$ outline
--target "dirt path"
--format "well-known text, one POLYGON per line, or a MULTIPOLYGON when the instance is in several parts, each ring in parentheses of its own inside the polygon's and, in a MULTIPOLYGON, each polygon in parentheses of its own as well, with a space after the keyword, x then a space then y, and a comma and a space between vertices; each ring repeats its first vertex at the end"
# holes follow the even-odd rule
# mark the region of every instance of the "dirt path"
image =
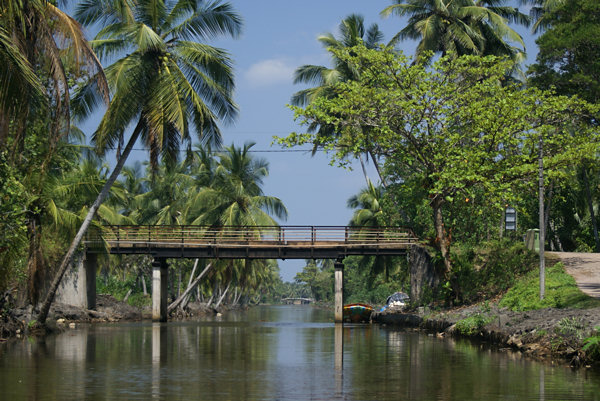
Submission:
POLYGON ((566 271, 575 278, 578 286, 583 292, 595 298, 600 299, 600 253, 582 253, 560 252, 546 252, 551 256, 555 256, 561 260, 565 266, 566 271))

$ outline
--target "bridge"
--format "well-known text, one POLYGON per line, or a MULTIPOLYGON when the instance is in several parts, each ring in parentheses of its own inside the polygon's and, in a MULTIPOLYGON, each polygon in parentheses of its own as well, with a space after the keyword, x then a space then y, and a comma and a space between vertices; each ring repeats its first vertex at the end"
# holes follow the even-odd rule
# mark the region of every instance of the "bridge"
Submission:
MULTIPOLYGON (((405 227, 366 228, 342 226, 267 226, 249 227, 229 226, 223 227, 188 225, 166 226, 131 226, 116 225, 104 227, 100 230, 89 231, 86 241, 86 260, 95 266, 96 254, 107 252, 111 254, 146 254, 154 256, 153 269, 153 320, 165 321, 167 317, 167 284, 168 273, 167 258, 247 259, 335 259, 335 320, 342 322, 343 258, 352 255, 389 256, 405 254, 417 241, 411 230, 405 227)), ((93 265, 85 271, 93 271, 93 265)), ((88 286, 92 281, 88 278, 88 286)))

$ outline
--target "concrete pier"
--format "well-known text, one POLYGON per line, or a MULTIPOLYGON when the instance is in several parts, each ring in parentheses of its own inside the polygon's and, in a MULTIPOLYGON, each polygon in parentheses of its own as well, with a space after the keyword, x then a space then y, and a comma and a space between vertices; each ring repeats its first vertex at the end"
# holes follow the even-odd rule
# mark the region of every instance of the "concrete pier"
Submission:
POLYGON ((335 312, 334 319, 335 323, 343 323, 343 274, 344 264, 339 260, 334 264, 335 272, 335 312))
POLYGON ((65 274, 58 289, 55 299, 57 303, 61 303, 87 309, 95 309, 96 305, 96 281, 97 259, 97 254, 89 253, 81 253, 75 257, 71 268, 65 274))
POLYGON ((152 320, 156 322, 166 322, 168 317, 167 310, 168 284, 168 266, 166 258, 155 258, 152 264, 152 320))

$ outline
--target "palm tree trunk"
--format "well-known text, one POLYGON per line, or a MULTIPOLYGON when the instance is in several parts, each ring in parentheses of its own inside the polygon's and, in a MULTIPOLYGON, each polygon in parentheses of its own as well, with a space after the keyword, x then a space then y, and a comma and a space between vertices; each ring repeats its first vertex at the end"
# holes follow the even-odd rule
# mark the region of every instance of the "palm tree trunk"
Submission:
POLYGON ((358 156, 361 166, 366 183, 367 187, 369 184, 370 180, 367 173, 365 164, 361 154, 358 155, 358 156))
POLYGON ((175 309, 178 305, 182 303, 182 302, 199 283, 204 276, 210 269, 212 267, 212 263, 209 263, 205 268, 199 275, 188 287, 184 292, 184 293, 168 306, 167 313, 169 313, 175 309))
POLYGON ((378 175, 381 183, 384 188, 387 188, 387 183, 380 169, 379 163, 376 158, 372 150, 369 150, 369 154, 371 157, 371 159, 378 175))
POLYGON ((230 287, 231 283, 231 281, 227 286, 226 288, 221 295, 221 296, 215 306, 215 309, 217 309, 220 305, 225 297, 230 287))
POLYGON ((50 307, 53 301, 61 281, 66 271, 71 265, 76 250, 81 243, 98 209, 107 196, 110 189, 119 175, 125 162, 142 130, 143 124, 141 117, 129 141, 109 178, 96 199, 90 208, 81 226, 64 257, 58 270, 52 282, 37 319, 39 324, 44 325, 48 315, 50 307))

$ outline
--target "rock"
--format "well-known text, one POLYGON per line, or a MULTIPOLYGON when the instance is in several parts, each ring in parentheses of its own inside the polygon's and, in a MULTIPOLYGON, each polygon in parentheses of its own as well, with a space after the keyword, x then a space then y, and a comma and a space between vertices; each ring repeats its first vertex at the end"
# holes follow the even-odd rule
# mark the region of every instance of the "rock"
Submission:
POLYGON ((73 323, 69 323, 69 327, 70 329, 74 329, 76 328, 76 324, 72 322, 73 323))

